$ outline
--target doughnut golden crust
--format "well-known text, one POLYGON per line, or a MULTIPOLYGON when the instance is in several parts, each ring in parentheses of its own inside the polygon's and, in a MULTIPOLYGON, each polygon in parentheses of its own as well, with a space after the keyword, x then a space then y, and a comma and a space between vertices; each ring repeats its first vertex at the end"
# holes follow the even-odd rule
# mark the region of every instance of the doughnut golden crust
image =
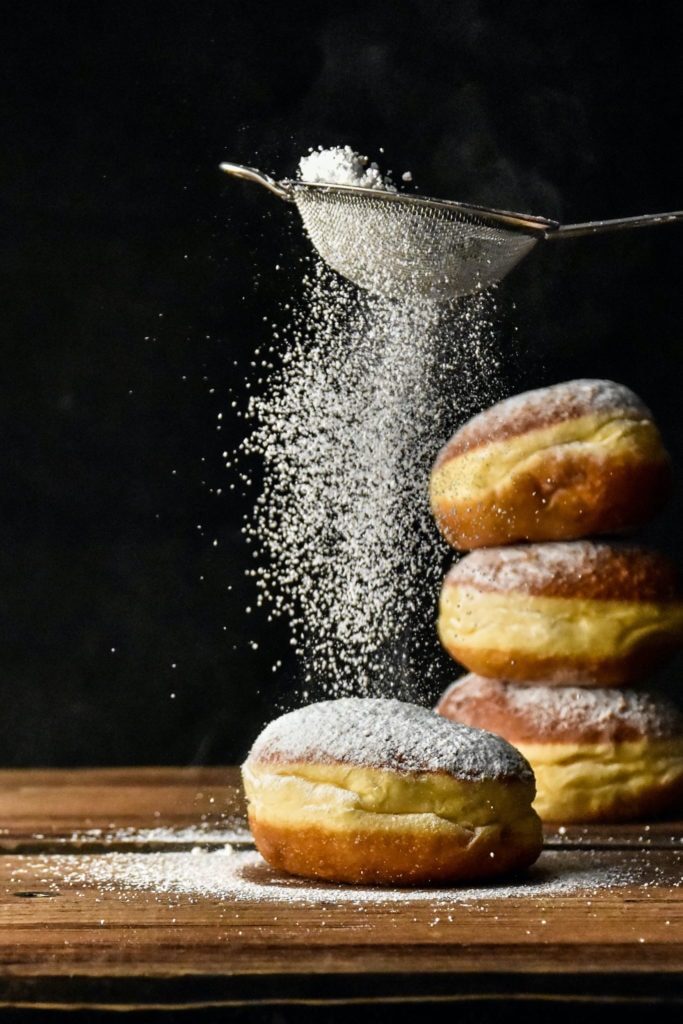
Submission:
POLYGON ((683 715, 673 703, 661 696, 627 689, 588 689, 576 687, 549 687, 542 684, 523 686, 470 674, 461 678, 444 692, 437 705, 437 711, 448 718, 498 733, 510 741, 528 760, 535 772, 537 791, 534 807, 546 822, 618 821, 650 818, 683 802, 683 715))
POLYGON ((242 768, 251 831, 260 854, 274 867, 298 876, 351 883, 402 886, 490 877, 521 869, 536 861, 543 845, 540 820, 531 806, 535 792, 534 776, 526 760, 501 737, 449 721, 429 709, 391 699, 345 698, 310 705, 284 715, 269 724, 256 740, 242 768))
POLYGON ((447 541, 459 551, 525 541, 563 540, 632 530, 653 518, 672 491, 672 464, 649 410, 631 390, 612 381, 580 379, 516 395, 480 413, 459 429, 438 455, 430 476, 430 502, 438 526, 447 541))
POLYGON ((489 677, 522 682, 542 681, 550 685, 617 686, 635 682, 665 661, 683 641, 683 607, 677 569, 665 556, 641 547, 588 541, 569 541, 478 549, 464 556, 449 570, 441 590, 437 628, 442 644, 448 652, 468 670, 489 677))

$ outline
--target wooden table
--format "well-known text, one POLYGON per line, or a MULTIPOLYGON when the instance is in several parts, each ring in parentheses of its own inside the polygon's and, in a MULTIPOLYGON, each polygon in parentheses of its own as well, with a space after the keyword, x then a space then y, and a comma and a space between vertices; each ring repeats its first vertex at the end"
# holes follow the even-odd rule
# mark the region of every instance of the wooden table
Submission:
POLYGON ((130 769, 114 770, 0 770, 0 1007, 176 1008, 386 1004, 416 1000, 434 1005, 509 999, 582 1004, 583 1009, 621 1002, 680 1008, 683 1003, 683 821, 618 826, 547 829, 544 853, 526 878, 493 885, 403 894, 311 884, 278 876, 259 860, 247 831, 237 769, 130 769))

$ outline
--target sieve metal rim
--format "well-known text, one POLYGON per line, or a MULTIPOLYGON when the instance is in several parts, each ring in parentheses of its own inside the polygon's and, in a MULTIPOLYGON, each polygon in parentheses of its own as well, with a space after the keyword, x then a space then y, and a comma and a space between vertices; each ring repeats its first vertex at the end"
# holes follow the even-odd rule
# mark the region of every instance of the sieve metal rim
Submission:
POLYGON ((492 220, 511 229, 526 232, 533 235, 542 235, 557 230, 560 226, 558 221, 534 215, 423 195, 416 195, 385 189, 375 189, 339 183, 316 182, 288 179, 276 180, 265 173, 250 166, 226 162, 221 162, 220 169, 232 175, 261 184, 282 199, 296 204, 296 192, 308 192, 322 195, 355 197, 368 201, 430 209, 445 215, 450 213, 455 217, 475 218, 483 221, 492 220))

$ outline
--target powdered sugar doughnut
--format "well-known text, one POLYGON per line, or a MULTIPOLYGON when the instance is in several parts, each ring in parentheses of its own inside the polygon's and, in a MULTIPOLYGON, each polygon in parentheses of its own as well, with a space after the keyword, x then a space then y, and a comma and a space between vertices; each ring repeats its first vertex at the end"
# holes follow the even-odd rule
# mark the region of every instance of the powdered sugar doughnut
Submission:
POLYGON ((683 800, 683 715, 673 703, 662 696, 629 689, 588 689, 576 687, 551 687, 541 684, 525 686, 469 674, 447 688, 437 705, 437 711, 448 718, 497 733, 509 740, 527 758, 535 773, 537 790, 534 806, 544 821, 559 822, 613 821, 652 817, 683 800))
POLYGON ((391 699, 371 698, 343 698, 312 704, 286 714, 270 723, 256 740, 242 768, 250 825, 257 849, 272 866, 305 877, 355 883, 405 885, 488 877, 525 867, 537 859, 542 844, 540 821, 531 807, 535 791, 533 772, 523 757, 501 737, 449 721, 426 708, 391 699))
POLYGON ((649 409, 630 389, 613 381, 580 379, 515 395, 480 413, 458 430, 437 457, 430 476, 430 501, 439 528, 451 545, 460 550, 525 541, 560 540, 621 532, 641 525, 653 517, 670 494, 673 478, 671 461, 649 409))
POLYGON ((666 659, 683 641, 683 602, 677 569, 666 556, 639 546, 587 541, 571 541, 478 549, 462 557, 447 574, 441 590, 437 629, 444 648, 468 670, 490 677, 525 682, 540 680, 557 685, 616 686, 639 680, 666 659))

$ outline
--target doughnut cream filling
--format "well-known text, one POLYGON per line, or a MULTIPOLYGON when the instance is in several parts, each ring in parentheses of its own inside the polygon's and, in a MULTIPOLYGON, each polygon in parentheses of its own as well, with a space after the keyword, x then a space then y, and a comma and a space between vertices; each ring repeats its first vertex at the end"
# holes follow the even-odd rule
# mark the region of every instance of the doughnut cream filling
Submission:
POLYGON ((683 606, 680 602, 662 603, 639 601, 598 600, 530 595, 518 591, 502 593, 447 583, 442 589, 439 606, 438 631, 444 646, 465 647, 471 650, 494 650, 539 653, 551 657, 585 653, 594 658, 626 655, 654 638, 679 634, 683 629, 683 606))
POLYGON ((601 817, 615 810, 630 813, 634 807, 647 806, 653 797, 676 787, 683 787, 683 742, 680 737, 654 739, 650 738, 612 743, 559 742, 539 743, 516 741, 515 745, 531 764, 536 777, 537 791, 534 807, 542 819, 547 821, 584 820, 601 817))
POLYGON ((532 476, 543 475, 543 465, 550 456, 617 461, 661 461, 665 456, 659 431, 652 421, 617 418, 592 414, 555 423, 545 427, 481 445, 449 457, 435 467, 430 475, 430 493, 432 506, 436 508, 451 495, 461 502, 477 498, 507 485, 510 479, 522 473, 532 476))
POLYGON ((296 763, 275 765, 248 760, 243 767, 243 779, 251 814, 259 823, 281 828, 323 827, 328 832, 373 832, 453 835, 463 842, 463 833, 475 834, 490 827, 502 830, 510 827, 519 832, 521 822, 528 820, 531 832, 537 832, 536 816, 530 810, 535 785, 529 780, 460 780, 441 772, 406 774, 369 767, 320 763, 296 763))

